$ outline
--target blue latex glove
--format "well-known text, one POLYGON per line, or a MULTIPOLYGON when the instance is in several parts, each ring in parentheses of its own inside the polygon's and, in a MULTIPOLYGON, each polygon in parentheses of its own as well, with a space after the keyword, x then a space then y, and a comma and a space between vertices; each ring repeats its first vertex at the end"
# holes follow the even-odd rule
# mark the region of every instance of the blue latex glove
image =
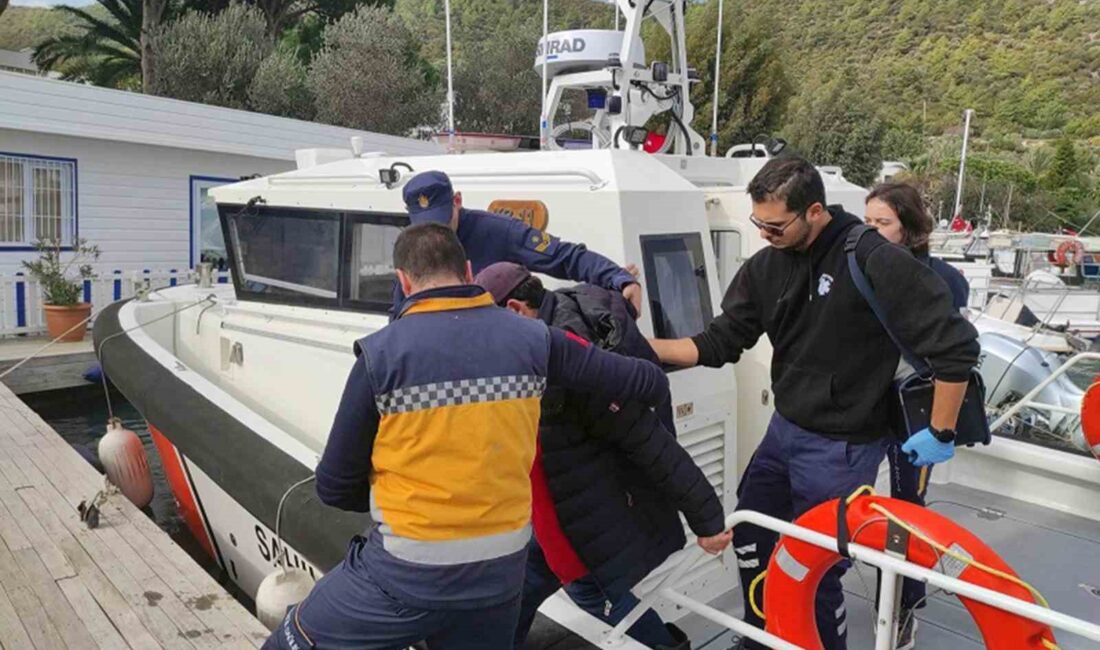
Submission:
POLYGON ((928 427, 915 434, 911 435, 901 448, 914 466, 922 466, 941 463, 953 458, 955 451, 955 446, 953 442, 942 442, 935 438, 928 427))

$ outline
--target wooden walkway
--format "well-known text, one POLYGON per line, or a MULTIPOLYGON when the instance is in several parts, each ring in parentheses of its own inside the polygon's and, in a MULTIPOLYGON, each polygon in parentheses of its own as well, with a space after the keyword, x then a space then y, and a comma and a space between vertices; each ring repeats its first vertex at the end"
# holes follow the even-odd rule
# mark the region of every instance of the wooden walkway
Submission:
POLYGON ((257 648, 269 634, 263 626, 145 515, 120 494, 109 497, 102 509, 99 528, 90 531, 80 520, 76 507, 81 500, 90 500, 103 486, 103 477, 84 461, 67 443, 8 389, 0 384, 0 647, 4 650, 86 648, 257 648))
POLYGON ((51 340, 46 336, 13 337, 0 339, 0 372, 5 371, 34 353, 34 358, 3 378, 3 382, 17 394, 62 389, 89 385, 82 375, 96 360, 90 333, 82 341, 75 343, 56 343, 45 349, 40 349, 51 340))

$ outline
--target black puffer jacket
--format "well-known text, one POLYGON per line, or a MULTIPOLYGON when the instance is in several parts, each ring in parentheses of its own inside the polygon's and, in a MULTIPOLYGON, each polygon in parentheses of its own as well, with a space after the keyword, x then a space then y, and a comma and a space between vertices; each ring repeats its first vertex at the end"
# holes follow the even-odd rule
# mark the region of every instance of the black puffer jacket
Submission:
MULTIPOLYGON (((619 407, 552 385, 544 396, 540 435, 543 468, 562 530, 609 600, 618 598, 686 543, 678 512, 683 512, 693 532, 704 537, 720 533, 725 513, 712 485, 671 433, 671 407, 665 404, 662 417, 634 402, 619 407)), ((546 323, 568 330, 602 347, 624 354, 656 361, 656 356, 634 323, 632 309, 619 293, 587 285, 547 293, 539 315, 546 323)))

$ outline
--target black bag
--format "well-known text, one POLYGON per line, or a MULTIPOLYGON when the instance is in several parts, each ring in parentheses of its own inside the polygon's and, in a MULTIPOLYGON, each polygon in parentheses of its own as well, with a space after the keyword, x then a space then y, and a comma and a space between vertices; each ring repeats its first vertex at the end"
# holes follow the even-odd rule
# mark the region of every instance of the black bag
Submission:
MULTIPOLYGON (((895 384, 903 430, 898 432, 905 438, 930 426, 934 388, 934 376, 930 366, 901 343, 889 325, 885 314, 856 259, 856 249, 861 238, 874 228, 859 224, 849 233, 845 246, 850 274, 854 283, 905 360, 912 366, 915 372, 895 384)), ((983 379, 977 369, 971 369, 967 388, 963 403, 960 409, 956 426, 956 446, 981 444, 988 445, 992 439, 985 410, 985 388, 983 379)))

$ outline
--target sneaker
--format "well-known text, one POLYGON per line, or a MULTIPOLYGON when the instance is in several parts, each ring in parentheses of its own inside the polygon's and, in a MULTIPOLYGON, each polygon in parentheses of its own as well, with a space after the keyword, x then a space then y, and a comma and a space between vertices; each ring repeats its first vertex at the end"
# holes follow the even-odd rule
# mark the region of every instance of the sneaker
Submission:
POLYGON ((896 645, 896 650, 912 650, 915 646, 915 634, 918 626, 918 622, 912 611, 902 610, 901 626, 899 627, 896 645))

